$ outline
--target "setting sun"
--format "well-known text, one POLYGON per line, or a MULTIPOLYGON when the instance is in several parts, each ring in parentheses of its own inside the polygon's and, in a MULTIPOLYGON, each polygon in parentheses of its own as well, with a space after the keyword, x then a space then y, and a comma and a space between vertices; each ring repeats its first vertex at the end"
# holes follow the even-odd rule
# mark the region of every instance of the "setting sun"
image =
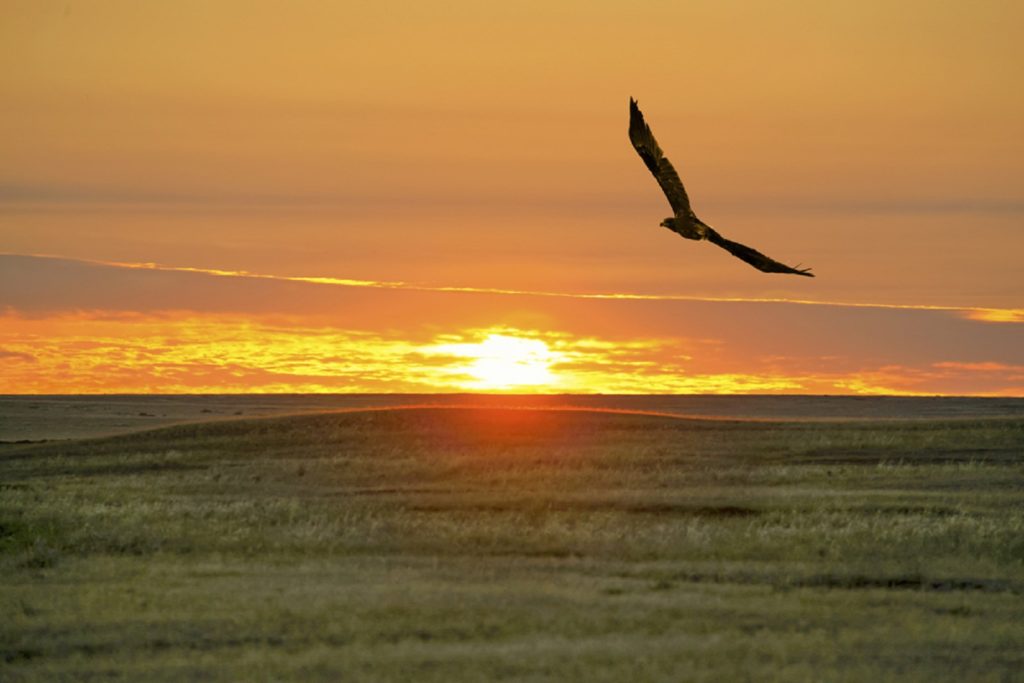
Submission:
POLYGON ((1019 254, 1024 252, 1024 138, 1021 134, 1023 43, 1012 28, 1024 23, 1024 3, 990 0, 972 3, 846 3, 598 2, 445 3, 197 0, 180 2, 0 2, 0 41, 15 68, 0 75, 0 394, 176 393, 807 394, 1024 396, 1024 297, 1019 254), (700 246, 685 214, 676 234, 661 222, 689 202, 722 239, 700 246), (764 253, 782 261, 783 274, 752 269, 764 253), (813 264, 817 278, 783 275, 813 264), (885 240, 864 239, 865 220, 885 240), (678 42, 678 26, 702 26, 678 42), (964 224, 978 235, 964 250, 964 224), (662 176, 664 153, 678 173, 662 176))
POLYGON ((550 386, 558 383, 557 377, 551 373, 550 366, 560 358, 561 354, 551 351, 547 344, 541 340, 491 333, 480 343, 447 344, 436 347, 437 351, 465 358, 470 362, 458 368, 458 372, 468 375, 472 380, 466 383, 466 388, 489 390, 501 390, 513 388, 550 386))

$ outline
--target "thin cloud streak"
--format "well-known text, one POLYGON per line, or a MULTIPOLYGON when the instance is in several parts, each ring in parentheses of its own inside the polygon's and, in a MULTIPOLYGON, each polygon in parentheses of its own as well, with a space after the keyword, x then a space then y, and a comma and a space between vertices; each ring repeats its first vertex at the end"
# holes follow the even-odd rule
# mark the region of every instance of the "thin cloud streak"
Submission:
POLYGON ((166 265, 153 262, 125 262, 68 258, 47 254, 18 254, 0 253, 0 256, 28 256, 36 258, 69 260, 94 265, 140 270, 199 274, 220 277, 232 277, 283 282, 295 282, 326 285, 380 289, 393 289, 423 292, 450 293, 469 293, 514 296, 599 300, 675 301, 718 303, 765 303, 854 308, 948 312, 973 321, 997 323, 1024 323, 1024 309, 950 306, 915 304, 891 304, 762 297, 713 297, 669 294, 563 292, 460 286, 427 285, 398 281, 384 281, 311 276, 283 276, 240 270, 229 270, 166 265))

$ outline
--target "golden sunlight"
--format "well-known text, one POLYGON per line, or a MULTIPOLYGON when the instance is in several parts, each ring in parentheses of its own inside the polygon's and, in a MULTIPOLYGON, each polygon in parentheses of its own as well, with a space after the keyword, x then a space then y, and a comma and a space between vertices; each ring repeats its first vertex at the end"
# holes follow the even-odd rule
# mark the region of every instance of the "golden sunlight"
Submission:
POLYGON ((697 353, 699 342, 652 338, 613 340, 576 336, 564 331, 523 330, 507 327, 475 328, 425 339, 399 332, 385 335, 324 325, 302 325, 300 320, 168 311, 158 314, 94 311, 28 317, 0 310, 0 394, 29 393, 365 393, 481 391, 527 393, 688 394, 812 393, 928 395, 962 393, 966 385, 977 395, 1021 396, 1021 365, 1006 362, 933 360, 916 366, 892 365, 825 374, 815 367, 796 365, 787 372, 761 365, 746 373, 722 372, 722 366, 735 362, 714 352, 697 353))
POLYGON ((551 365, 560 359, 562 354, 552 351, 543 340, 491 333, 482 342, 438 345, 434 350, 468 359, 469 363, 456 369, 472 378, 465 386, 472 389, 495 390, 556 385, 558 381, 551 371, 551 365))

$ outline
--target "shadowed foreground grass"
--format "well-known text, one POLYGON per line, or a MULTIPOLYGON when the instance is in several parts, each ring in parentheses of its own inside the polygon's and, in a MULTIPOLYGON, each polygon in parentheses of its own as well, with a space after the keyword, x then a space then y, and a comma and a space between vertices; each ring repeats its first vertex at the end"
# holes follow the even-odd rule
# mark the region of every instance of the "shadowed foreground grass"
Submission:
POLYGON ((1024 666, 1024 421, 1005 419, 826 424, 687 420, 613 413, 487 409, 421 409, 346 413, 182 426, 106 439, 2 447, 0 463, 0 679, 121 678, 156 680, 588 680, 1014 680, 1024 666))

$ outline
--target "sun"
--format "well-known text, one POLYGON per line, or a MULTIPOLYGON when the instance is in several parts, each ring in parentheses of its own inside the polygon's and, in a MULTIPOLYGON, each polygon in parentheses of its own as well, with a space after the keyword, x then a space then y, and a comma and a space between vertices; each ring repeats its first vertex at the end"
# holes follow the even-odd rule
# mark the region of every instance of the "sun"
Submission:
POLYGON ((505 334, 491 333, 480 343, 450 344, 443 347, 444 351, 467 359, 468 363, 459 367, 459 371, 473 378, 465 388, 488 390, 502 390, 557 385, 557 377, 551 372, 551 365, 559 359, 560 354, 552 351, 544 341, 538 339, 518 337, 505 334))

